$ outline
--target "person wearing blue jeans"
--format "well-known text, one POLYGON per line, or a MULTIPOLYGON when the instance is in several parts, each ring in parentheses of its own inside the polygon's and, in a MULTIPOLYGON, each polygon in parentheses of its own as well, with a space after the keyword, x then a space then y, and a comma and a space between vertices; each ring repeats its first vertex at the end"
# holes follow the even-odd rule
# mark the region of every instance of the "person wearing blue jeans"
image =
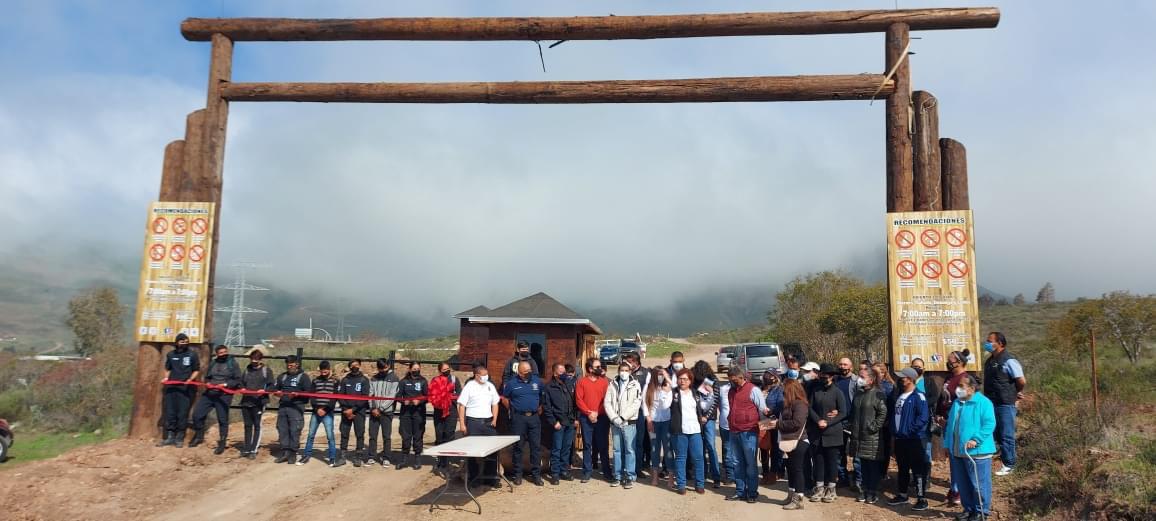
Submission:
POLYGON ((323 425, 327 436, 328 452, 329 461, 332 466, 336 466, 336 445, 334 435, 334 425, 332 415, 328 414, 320 416, 316 412, 311 416, 310 426, 308 431, 306 444, 302 455, 304 460, 298 464, 303 464, 312 456, 315 436, 318 429, 319 425, 323 425))
POLYGON ((703 470, 709 473, 709 477, 714 484, 714 488, 719 488, 721 485, 721 477, 719 459, 718 453, 715 442, 717 435, 717 420, 708 420, 703 426, 702 441, 702 445, 704 449, 705 464, 707 468, 703 470))
POLYGON ((547 426, 552 433, 550 480, 553 485, 557 485, 560 479, 572 480, 569 470, 571 450, 575 435, 575 429, 578 424, 578 411, 575 401, 575 387, 565 370, 565 364, 557 363, 553 365, 553 377, 544 390, 543 411, 547 426))
POLYGON ((686 494, 687 468, 687 459, 691 461, 694 471, 695 491, 700 494, 705 493, 705 481, 703 428, 707 422, 703 406, 703 398, 699 392, 691 389, 693 376, 689 370, 683 368, 676 375, 678 388, 673 391, 670 408, 670 423, 675 454, 674 472, 675 476, 674 488, 681 494, 686 494))
POLYGON ((990 354, 984 365, 983 376, 983 393, 992 403, 996 420, 994 437, 999 446, 1000 457, 1003 466, 995 475, 1004 476, 1012 472, 1017 462, 1015 442, 1016 418, 1017 413, 1016 402, 1023 398, 1026 384, 1023 368, 1019 361, 1006 350, 1007 338, 1000 332, 990 332, 982 348, 990 354))
POLYGON ((636 459, 634 451, 638 420, 642 402, 641 384, 631 376, 629 365, 623 364, 619 366, 619 377, 608 384, 603 404, 610 422, 614 446, 614 474, 611 486, 621 486, 626 489, 631 488, 636 477, 635 469, 636 459))
POLYGON ((991 476, 992 458, 996 451, 996 444, 993 436, 998 420, 997 408, 983 394, 976 392, 976 381, 972 376, 962 378, 953 392, 958 397, 949 410, 943 433, 945 446, 951 454, 952 481, 959 490, 959 498, 964 511, 957 519, 969 521, 982 521, 990 514, 991 500, 991 476))
POLYGON ((673 391, 671 383, 667 378, 667 372, 659 367, 651 372, 651 384, 648 388, 645 395, 644 402, 648 413, 646 421, 651 451, 650 459, 651 471, 651 485, 657 486, 661 469, 671 469, 673 458, 670 436, 670 409, 673 397, 673 391))
POLYGON ((729 416, 729 401, 728 397, 730 386, 729 381, 721 383, 719 390, 720 399, 718 413, 719 434, 720 436, 724 473, 726 480, 734 482, 736 463, 733 453, 730 450, 730 433, 728 420, 729 416))
POLYGON ((726 500, 741 500, 751 503, 757 502, 759 479, 758 444, 759 421, 762 413, 769 412, 765 405, 763 396, 759 388, 747 381, 744 373, 739 367, 733 367, 727 372, 730 383, 728 394, 729 409, 728 420, 730 429, 729 452, 736 461, 735 478, 736 493, 726 500))

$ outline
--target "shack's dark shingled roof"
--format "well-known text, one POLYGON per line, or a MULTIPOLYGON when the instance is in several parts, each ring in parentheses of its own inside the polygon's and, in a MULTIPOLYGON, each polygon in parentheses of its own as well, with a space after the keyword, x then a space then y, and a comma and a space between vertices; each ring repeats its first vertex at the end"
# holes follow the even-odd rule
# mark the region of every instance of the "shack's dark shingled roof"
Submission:
POLYGON ((474 316, 481 316, 490 311, 489 308, 483 305, 480 305, 465 311, 459 313, 453 316, 456 318, 460 318, 474 316))
POLYGON ((544 292, 540 292, 487 312, 482 316, 512 318, 545 318, 568 319, 586 319, 544 292))
POLYGON ((587 318, 582 316, 543 292, 535 294, 491 310, 482 305, 458 314, 453 318, 478 319, 471 322, 505 322, 532 323, 536 322, 549 323, 565 323, 586 325, 594 334, 601 334, 600 328, 587 318))

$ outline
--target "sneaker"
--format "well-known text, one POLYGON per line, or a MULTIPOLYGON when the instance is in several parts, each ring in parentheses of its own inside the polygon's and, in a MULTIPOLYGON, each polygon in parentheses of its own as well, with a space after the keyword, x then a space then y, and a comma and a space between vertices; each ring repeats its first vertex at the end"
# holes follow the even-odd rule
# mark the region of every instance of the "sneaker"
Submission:
POLYGON ((960 502, 959 496, 957 492, 953 492, 949 491, 946 500, 946 505, 951 506, 959 506, 960 502))
POLYGON ((618 480, 613 480, 610 482, 610 486, 613 487, 617 487, 620 485, 620 481, 618 480))
POLYGON ((804 509, 803 498, 802 494, 795 493, 790 496, 788 504, 787 504, 782 507, 783 510, 800 510, 804 509))
POLYGON ((757 497, 748 497, 744 500, 749 504, 755 504, 759 501, 757 501, 757 497))
POLYGON ((368 467, 369 466, 373 466, 377 463, 375 457, 371 456, 366 459, 363 464, 368 467))
POLYGON ((870 504, 873 505, 877 503, 878 503, 879 499, 878 495, 873 493, 868 495, 866 500, 866 504, 870 504))
POLYGON ((565 481, 573 481, 574 479, 573 475, 569 472, 567 472, 569 471, 565 472, 561 475, 561 479, 565 481))
POLYGON ((522 478, 520 477, 515 477, 512 481, 514 485, 519 486, 522 484, 522 478))
POLYGON ((289 455, 288 451, 282 451, 281 453, 274 461, 275 464, 279 464, 284 463, 289 460, 289 455))
POLYGON ((415 470, 420 470, 421 468, 420 458, 416 455, 413 462, 412 467, 415 470))
POLYGON ((544 482, 540 476, 533 476, 530 481, 536 486, 540 487, 544 486, 544 482))
POLYGON ((633 485, 633 481, 628 479, 629 480, 625 480, 622 484, 622 488, 625 489, 631 489, 633 485))
POLYGON ((579 482, 584 484, 589 482, 591 477, 592 476, 585 474, 583 474, 579 482))
POLYGON ((559 485, 559 478, 555 475, 551 475, 549 479, 550 483, 555 486, 559 485))
POLYGON ((820 486, 816 486, 812 491, 809 501, 814 502, 820 502, 825 495, 825 487, 820 486))
POLYGON ((1014 471, 1014 467, 1010 467, 1005 465, 994 474, 997 476, 1006 476, 1010 474, 1014 471))
POLYGON ((388 469, 391 464, 390 460, 388 458, 382 457, 379 462, 383 469, 388 469))
POLYGON ((736 493, 736 494, 731 495, 724 498, 725 501, 742 501, 744 498, 736 493))
POLYGON ((856 502, 865 503, 867 499, 867 495, 863 492, 860 492, 856 498, 856 502))
POLYGON ((928 503, 925 498, 918 498, 915 504, 912 508, 912 510, 917 511, 926 511, 929 507, 928 503))
POLYGON ((954 518, 957 521, 969 521, 972 516, 972 512, 968 511, 964 511, 957 514, 954 518))
POLYGON ((909 502, 909 498, 906 494, 901 494, 896 496, 892 499, 886 503, 891 506, 896 506, 906 504, 909 502))
POLYGON ((339 457, 332 460, 329 466, 332 468, 335 468, 343 466, 347 463, 344 459, 344 458, 339 457))
POLYGON ((299 466, 307 464, 311 459, 311 455, 302 455, 296 463, 299 466))
POLYGON ((291 451, 289 451, 286 459, 286 463, 291 465, 296 464, 296 461, 295 452, 291 451))
POLYGON ((833 502, 836 498, 836 486, 828 485, 825 490, 825 491, 821 500, 824 503, 829 503, 833 502))

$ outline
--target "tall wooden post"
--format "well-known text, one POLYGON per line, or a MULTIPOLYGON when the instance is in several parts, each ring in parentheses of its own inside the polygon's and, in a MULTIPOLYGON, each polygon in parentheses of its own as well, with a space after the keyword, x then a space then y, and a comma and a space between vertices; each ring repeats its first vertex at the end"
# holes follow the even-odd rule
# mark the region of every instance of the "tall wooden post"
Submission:
POLYGON ((912 98, 912 108, 914 112, 913 171, 914 211, 935 211, 943 209, 941 194, 941 165, 939 139, 937 99, 931 93, 924 91, 914 91, 912 98))
POLYGON ((221 218, 221 208, 223 181, 223 166, 229 103, 222 97, 222 89, 231 79, 233 44, 232 40, 220 34, 214 34, 211 39, 212 44, 204 127, 204 140, 198 177, 204 191, 202 201, 210 201, 215 203, 215 214, 213 222, 212 237, 213 247, 210 254, 208 273, 207 303, 203 329, 205 340, 213 340, 213 313, 217 260, 219 249, 219 233, 221 218))
POLYGON ((942 138, 939 142, 940 146, 942 170, 942 188, 943 210, 965 210, 970 209, 968 190, 968 179, 966 155, 966 148, 959 142, 949 138, 942 138))
POLYGON ((906 212, 914 210, 913 197, 913 173, 912 169, 913 157, 911 137, 911 91, 909 62, 906 55, 909 42, 909 26, 904 23, 895 23, 888 27, 885 38, 886 46, 886 69, 889 73, 894 68, 893 78, 895 85, 895 92, 886 100, 886 114, 887 208, 888 212, 906 212))
MULTIPOLYGON (((151 438, 157 436, 161 409, 161 381, 163 374, 163 362, 164 344, 145 342, 139 344, 136 359, 137 364, 133 389, 133 403, 128 434, 131 438, 151 438)), ((178 200, 182 176, 184 157, 184 140, 178 140, 169 143, 165 148, 162 170, 162 177, 158 200, 165 201, 178 200)))

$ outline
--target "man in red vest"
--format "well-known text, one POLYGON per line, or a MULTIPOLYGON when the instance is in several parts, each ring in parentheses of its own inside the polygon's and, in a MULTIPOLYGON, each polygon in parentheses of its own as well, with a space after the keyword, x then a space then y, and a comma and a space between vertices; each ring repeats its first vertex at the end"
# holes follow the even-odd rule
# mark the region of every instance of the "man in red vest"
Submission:
POLYGON ((731 367, 728 372, 728 378, 731 384, 728 396, 730 406, 728 420, 730 435, 728 452, 735 462, 735 480, 736 494, 725 499, 729 501, 743 500, 749 503, 757 503, 758 494, 758 471, 757 448, 760 413, 765 408, 764 399, 759 388, 747 381, 745 374, 740 367, 731 367))

